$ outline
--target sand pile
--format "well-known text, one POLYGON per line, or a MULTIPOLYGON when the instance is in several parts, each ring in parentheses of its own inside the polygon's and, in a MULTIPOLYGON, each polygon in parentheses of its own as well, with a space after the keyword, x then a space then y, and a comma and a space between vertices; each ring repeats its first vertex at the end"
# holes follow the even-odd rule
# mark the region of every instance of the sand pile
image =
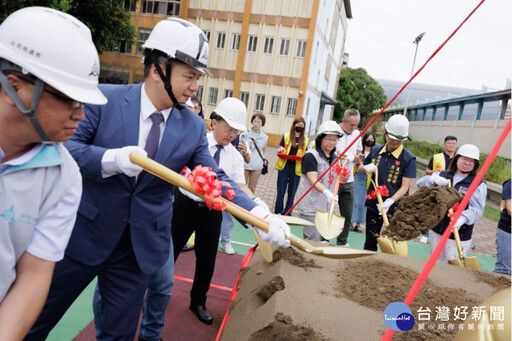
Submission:
POLYGON ((423 232, 431 229, 441 222, 450 208, 463 197, 455 188, 439 187, 428 188, 424 187, 417 191, 412 195, 401 199, 397 210, 391 219, 390 224, 383 234, 388 236, 392 239, 399 241, 404 241, 413 239, 421 235, 423 232))
MULTIPOLYGON (((248 268, 244 271, 238 295, 230 308, 230 317, 222 336, 221 340, 288 340, 378 340, 386 330, 382 314, 387 305, 396 301, 402 301, 424 265, 424 261, 383 254, 356 259, 338 260, 313 256, 291 248, 276 250, 273 264, 265 263, 259 252, 255 253, 248 268)), ((431 324, 438 323, 435 319, 436 306, 446 306, 452 309, 456 306, 474 306, 498 290, 510 287, 510 278, 447 265, 437 264, 411 307, 415 320, 418 315, 417 310, 421 307, 432 310, 431 324)), ((410 332, 396 332, 394 340, 432 340, 452 340, 457 330, 418 329, 418 320, 410 332)))

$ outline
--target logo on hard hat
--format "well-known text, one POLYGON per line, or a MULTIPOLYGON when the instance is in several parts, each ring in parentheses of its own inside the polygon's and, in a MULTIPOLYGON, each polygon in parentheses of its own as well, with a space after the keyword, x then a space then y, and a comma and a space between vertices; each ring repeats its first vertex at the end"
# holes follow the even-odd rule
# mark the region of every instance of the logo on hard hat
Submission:
POLYGON ((92 70, 89 75, 89 76, 93 75, 94 77, 98 77, 99 75, 99 67, 97 63, 95 61, 92 67, 92 70))

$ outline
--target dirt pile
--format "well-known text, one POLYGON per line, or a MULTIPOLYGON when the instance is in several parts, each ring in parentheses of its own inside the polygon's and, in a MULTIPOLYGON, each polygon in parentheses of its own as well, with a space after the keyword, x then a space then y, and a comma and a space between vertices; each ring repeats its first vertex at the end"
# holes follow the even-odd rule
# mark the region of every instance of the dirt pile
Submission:
POLYGON ((270 340, 277 341, 302 341, 306 340, 311 341, 325 341, 329 340, 317 333, 310 327, 294 325, 292 319, 288 316, 280 313, 276 314, 274 322, 251 335, 249 341, 266 341, 270 340))
MULTIPOLYGON (((293 249, 279 249, 274 255, 283 256, 270 264, 265 262, 259 253, 255 254, 243 276, 243 281, 235 301, 231 304, 229 320, 220 340, 234 341, 247 340, 379 340, 387 329, 383 319, 383 311, 390 303, 403 301, 407 293, 424 265, 423 261, 386 254, 354 259, 339 260, 313 256, 293 249), (295 266, 289 260, 303 257, 295 266), (315 264, 315 267, 304 267, 303 264, 315 264)), ((437 327, 440 321, 435 319, 438 307, 446 307, 452 314, 456 307, 467 306, 470 317, 472 308, 501 288, 509 288, 511 278, 437 263, 411 307, 416 323, 412 331, 395 333, 395 340, 452 340, 461 321, 454 321, 453 313, 443 330, 437 327), (418 310, 431 309, 430 321, 418 321, 418 310), (456 328, 450 329, 452 323, 456 328)))
POLYGON ((420 189, 412 195, 401 199, 397 210, 390 221, 390 225, 386 229, 383 234, 388 236, 392 239, 399 241, 404 241, 416 238, 421 235, 423 231, 427 231, 435 227, 444 218, 451 207, 461 199, 462 195, 454 188, 441 187, 425 188, 420 189))

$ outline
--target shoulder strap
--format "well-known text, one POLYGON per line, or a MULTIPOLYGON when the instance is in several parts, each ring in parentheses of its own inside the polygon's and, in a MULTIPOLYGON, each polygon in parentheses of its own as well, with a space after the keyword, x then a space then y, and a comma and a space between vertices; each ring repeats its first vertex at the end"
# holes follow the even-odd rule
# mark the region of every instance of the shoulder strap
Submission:
POLYGON ((253 142, 256 149, 262 160, 265 160, 257 145, 255 140, 253 140, 255 139, 251 137, 251 139, 253 142))

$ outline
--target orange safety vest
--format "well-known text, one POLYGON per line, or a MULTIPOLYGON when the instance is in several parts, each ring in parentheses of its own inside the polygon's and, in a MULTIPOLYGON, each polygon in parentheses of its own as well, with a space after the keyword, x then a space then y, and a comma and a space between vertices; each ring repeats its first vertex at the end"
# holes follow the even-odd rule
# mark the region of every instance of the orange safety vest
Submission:
POLYGON ((278 154, 279 158, 274 167, 278 170, 283 170, 286 164, 288 158, 296 160, 295 167, 295 173, 298 177, 302 175, 301 168, 301 159, 305 152, 309 140, 307 136, 305 136, 304 141, 304 147, 298 149, 297 154, 295 157, 289 155, 291 149, 290 136, 289 132, 284 135, 285 150, 282 154, 278 154))

